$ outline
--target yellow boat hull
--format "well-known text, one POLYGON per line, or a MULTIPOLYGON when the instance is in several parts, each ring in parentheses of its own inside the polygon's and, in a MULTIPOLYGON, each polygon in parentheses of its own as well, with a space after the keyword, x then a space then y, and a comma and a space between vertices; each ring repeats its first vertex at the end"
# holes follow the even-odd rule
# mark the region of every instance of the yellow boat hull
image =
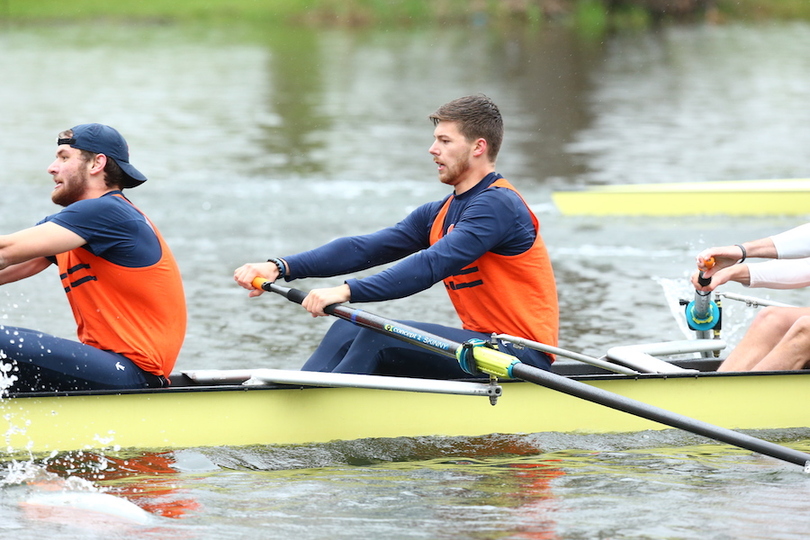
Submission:
POLYGON ((671 216, 704 215, 757 216, 788 215, 810 215, 810 179, 791 179, 787 180, 750 180, 744 181, 644 184, 630 184, 601 186, 575 191, 558 191, 551 194, 554 203, 563 215, 578 215, 671 216))
MULTIPOLYGON (((526 382, 503 383, 503 393, 494 407, 486 397, 353 388, 240 387, 234 386, 164 389, 141 392, 5 398, 0 403, 0 425, 7 455, 89 449, 122 448, 143 449, 312 443, 369 438, 433 436, 478 436, 493 433, 579 432, 584 433, 630 432, 668 427, 526 382)), ((810 426, 810 373, 792 373, 745 375, 704 374, 630 377, 615 375, 581 378, 588 384, 687 416, 732 429, 800 428, 810 426)))

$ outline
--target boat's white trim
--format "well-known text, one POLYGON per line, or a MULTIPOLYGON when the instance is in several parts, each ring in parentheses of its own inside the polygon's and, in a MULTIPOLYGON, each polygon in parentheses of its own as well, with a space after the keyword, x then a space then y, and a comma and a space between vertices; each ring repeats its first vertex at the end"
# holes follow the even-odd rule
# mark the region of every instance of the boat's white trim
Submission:
POLYGON ((724 349, 727 345, 723 340, 715 339, 697 339, 695 340, 684 340, 613 347, 607 351, 606 356, 611 360, 643 372, 652 373, 696 373, 697 370, 684 369, 669 362, 656 358, 651 355, 671 355, 702 352, 712 352, 724 349))
POLYGON ((368 375, 315 372, 263 368, 247 370, 209 370, 183 371, 192 380, 200 384, 230 383, 250 385, 264 385, 273 383, 331 387, 350 387, 417 392, 498 397, 502 390, 499 385, 482 383, 368 375))

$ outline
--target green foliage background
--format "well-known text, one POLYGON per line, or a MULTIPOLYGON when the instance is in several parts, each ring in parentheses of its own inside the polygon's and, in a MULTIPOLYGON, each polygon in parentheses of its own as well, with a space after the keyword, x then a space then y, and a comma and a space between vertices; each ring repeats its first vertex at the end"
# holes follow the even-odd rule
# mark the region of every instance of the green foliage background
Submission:
MULTIPOLYGON (((556 23, 593 25, 607 22, 605 2, 601 0, 170 0, 24 0, 0 0, 0 18, 16 22, 121 19, 136 22, 228 21, 249 20, 269 24, 316 26, 331 25, 391 25, 494 21, 524 21, 530 24, 556 23)), ((714 0, 707 11, 692 16, 707 17, 716 22, 727 20, 810 19, 810 0, 714 0)), ((614 22, 635 25, 649 20, 644 6, 648 0, 625 0, 623 8, 614 15, 614 22)))

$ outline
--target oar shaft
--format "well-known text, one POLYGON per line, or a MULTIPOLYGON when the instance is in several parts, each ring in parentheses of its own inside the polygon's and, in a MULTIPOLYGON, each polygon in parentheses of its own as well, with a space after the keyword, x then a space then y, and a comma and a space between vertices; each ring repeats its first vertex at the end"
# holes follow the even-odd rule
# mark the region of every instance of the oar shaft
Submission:
POLYGON ((383 318, 359 309, 350 309, 343 306, 328 306, 325 311, 357 325, 384 333, 406 342, 425 348, 456 360, 456 353, 461 344, 393 320, 383 318))
MULTIPOLYGON (((693 315, 698 319, 706 319, 710 314, 711 293, 698 291, 696 289, 693 311, 693 315)), ((703 272, 699 273, 698 281, 701 286, 706 286, 711 283, 711 279, 704 277, 703 272)))
POLYGON ((512 366, 512 372, 515 377, 582 399, 663 424, 779 459, 808 468, 810 464, 810 455, 799 451, 711 424, 603 390, 599 388, 553 374, 526 364, 521 363, 512 366))
POLYGON ((692 315, 695 319, 700 320, 707 319, 710 315, 710 304, 711 300, 710 293, 703 294, 696 292, 692 315))
MULTIPOLYGON (((326 307, 324 311, 329 314, 333 315, 357 325, 391 335, 396 338, 430 350, 456 360, 456 353, 461 344, 410 326, 357 309, 345 307, 339 304, 334 304, 326 307)), ((306 293, 297 289, 281 286, 268 281, 262 281, 259 286, 264 290, 277 293, 296 303, 301 304, 306 296, 306 293)))

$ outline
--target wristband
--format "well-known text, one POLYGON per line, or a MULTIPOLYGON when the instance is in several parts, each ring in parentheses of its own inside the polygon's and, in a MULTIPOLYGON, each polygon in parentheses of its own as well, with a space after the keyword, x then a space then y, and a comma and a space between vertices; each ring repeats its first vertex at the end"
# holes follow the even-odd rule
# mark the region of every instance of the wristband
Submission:
POLYGON ((268 259, 268 262, 271 262, 275 264, 278 270, 279 274, 278 278, 283 278, 285 274, 285 266, 281 259, 277 258, 271 258, 273 259, 268 259))
POLYGON ((741 258, 736 264, 740 264, 744 262, 746 260, 747 256, 747 252, 745 248, 744 248, 742 244, 737 244, 734 246, 739 247, 742 253, 742 257, 741 258))

